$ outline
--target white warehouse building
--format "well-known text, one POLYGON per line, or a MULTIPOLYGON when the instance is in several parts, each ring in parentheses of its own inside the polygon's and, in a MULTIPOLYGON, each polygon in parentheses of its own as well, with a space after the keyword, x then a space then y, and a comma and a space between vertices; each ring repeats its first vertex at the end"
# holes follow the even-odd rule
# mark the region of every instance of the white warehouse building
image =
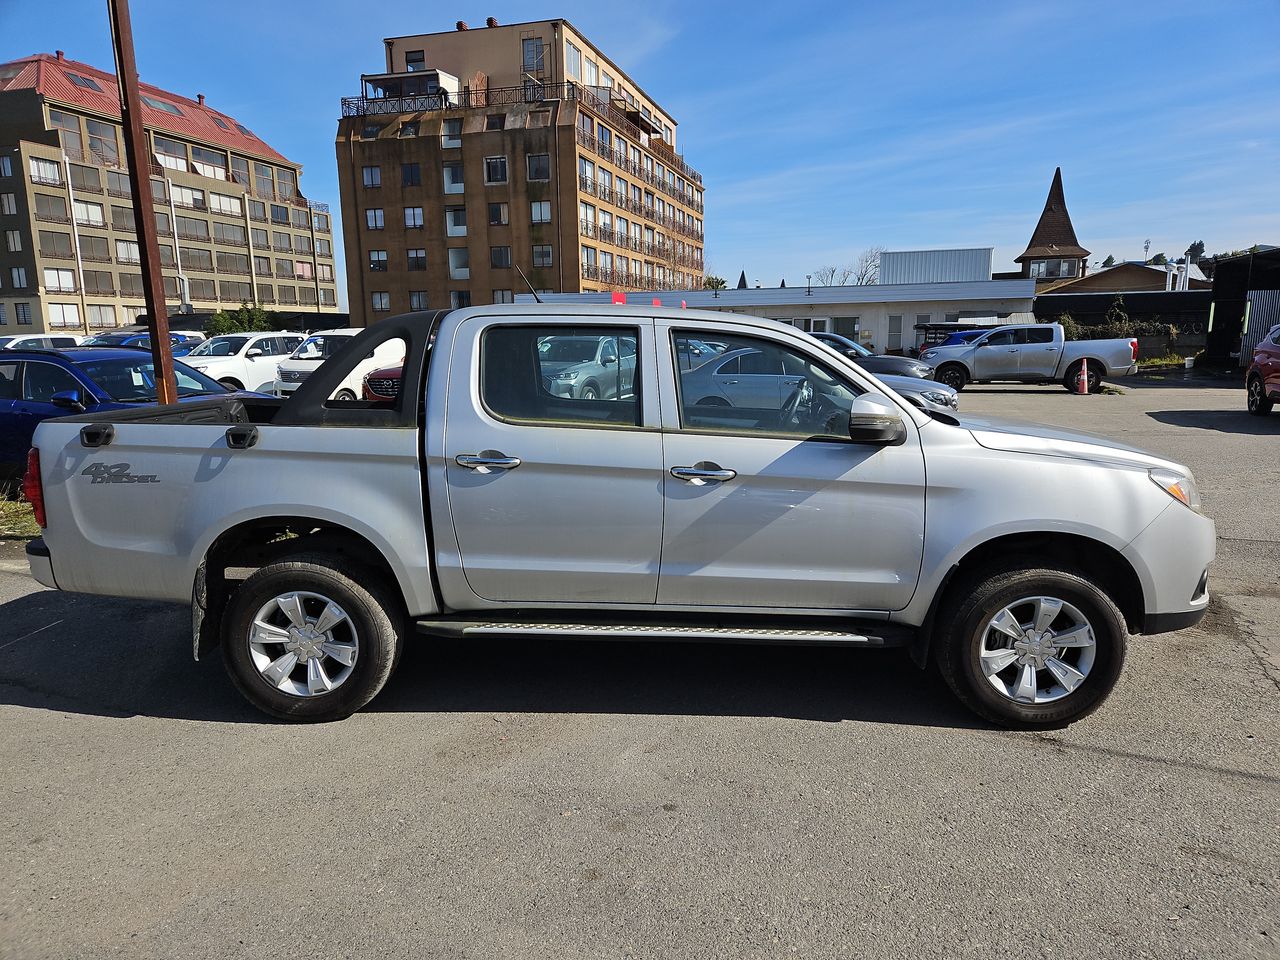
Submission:
MULTIPOLYGON (((1031 279, 993 280, 985 279, 944 282, 880 283, 868 285, 760 288, 629 293, 625 301, 633 305, 657 302, 666 307, 719 310, 777 319, 811 332, 828 331, 853 339, 877 353, 906 353, 922 343, 921 324, 965 321, 969 319, 1015 323, 1035 323, 1032 307, 1036 283, 1031 279)), ((610 303, 614 295, 606 293, 541 294, 544 303, 610 303)), ((531 294, 516 294, 516 302, 534 302, 531 294)))

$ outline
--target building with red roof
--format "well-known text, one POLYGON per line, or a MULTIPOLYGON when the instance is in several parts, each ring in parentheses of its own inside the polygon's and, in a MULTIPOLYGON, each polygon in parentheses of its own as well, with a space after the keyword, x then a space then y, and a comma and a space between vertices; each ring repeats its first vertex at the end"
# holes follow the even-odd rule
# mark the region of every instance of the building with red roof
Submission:
MULTIPOLYGON (((114 74, 66 58, 59 50, 0 65, 0 333, 58 329, 85 332, 132 323, 144 311, 138 240, 123 149, 119 88, 114 74)), ((301 170, 237 119, 208 105, 201 93, 193 100, 142 82, 142 118, 151 151, 151 176, 169 315, 237 307, 242 303, 331 313, 337 310, 331 223, 327 205, 309 200, 300 188, 301 170)))

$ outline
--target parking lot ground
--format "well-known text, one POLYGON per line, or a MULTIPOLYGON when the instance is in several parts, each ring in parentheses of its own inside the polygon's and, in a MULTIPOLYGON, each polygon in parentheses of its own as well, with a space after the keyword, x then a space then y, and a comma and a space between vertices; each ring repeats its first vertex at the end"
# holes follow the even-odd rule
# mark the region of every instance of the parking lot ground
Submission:
POLYGON ((218 662, 192 663, 184 608, 45 592, 24 575, 20 549, 0 549, 0 957, 673 957, 1280 957, 1280 657, 1280 535, 1266 521, 1280 484, 1280 418, 1249 419, 1241 390, 1183 382, 1124 382, 1121 396, 1070 397, 1061 388, 969 387, 960 398, 966 413, 1023 417, 1112 435, 1192 465, 1220 534, 1213 610, 1199 628, 1133 641, 1125 678, 1100 713, 1061 731, 1034 735, 993 729, 958 708, 941 683, 895 654, 826 649, 502 641, 413 645, 388 689, 367 711, 337 725, 293 726, 266 722, 235 695, 218 662))

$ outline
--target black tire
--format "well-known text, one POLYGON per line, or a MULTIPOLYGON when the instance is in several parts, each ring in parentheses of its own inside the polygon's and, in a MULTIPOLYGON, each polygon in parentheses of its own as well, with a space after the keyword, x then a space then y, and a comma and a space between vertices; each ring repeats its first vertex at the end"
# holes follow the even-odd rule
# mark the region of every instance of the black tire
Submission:
POLYGON ((1125 619, 1110 597, 1084 574, 1071 568, 1043 566, 1029 561, 983 570, 954 584, 939 612, 933 645, 938 669, 959 700, 978 715, 994 723, 1014 729, 1042 729, 1063 727, 1094 712, 1112 691, 1122 671, 1128 640, 1125 619), (1081 684, 1061 698, 1047 703, 1019 703, 998 691, 984 674, 980 660, 989 621, 1007 605, 1035 596, 1054 597, 1075 607, 1087 620, 1095 640, 1092 665, 1081 684))
POLYGON ((223 623, 222 648, 224 663, 234 685, 251 704, 273 717, 290 720, 317 722, 343 719, 365 706, 382 690, 398 662, 401 649, 404 619, 398 597, 376 572, 353 567, 342 558, 324 554, 303 554, 260 568, 241 585, 231 597, 223 623), (350 674, 330 692, 307 696, 294 695, 277 688, 264 678, 253 660, 249 642, 250 628, 258 611, 273 598, 295 591, 319 594, 337 603, 350 619, 357 636, 358 650, 350 674))
POLYGON ((969 381, 967 370, 960 364, 952 363, 943 365, 936 373, 933 379, 958 391, 962 391, 969 381))
MULTIPOLYGON (((1101 366, 1097 361, 1090 360, 1088 364, 1088 390, 1090 394, 1100 393, 1102 389, 1101 366)), ((1062 382, 1065 389, 1072 393, 1076 393, 1076 382, 1082 364, 1078 361, 1070 366, 1062 382)))
POLYGON ((225 378, 218 381, 219 384, 229 389, 238 391, 244 389, 243 385, 233 378, 225 378))
POLYGON ((1271 413, 1275 403, 1267 395, 1264 382, 1260 376, 1255 375, 1249 378, 1247 385, 1247 407, 1249 414, 1257 416, 1266 416, 1271 413))
POLYGON ((341 401, 353 401, 357 399, 357 397, 355 393, 349 389, 343 389, 335 392, 333 399, 341 401))
POLYGON ((596 400, 600 399, 599 389, 594 382, 589 382, 584 384, 579 393, 579 399, 588 400, 596 400))

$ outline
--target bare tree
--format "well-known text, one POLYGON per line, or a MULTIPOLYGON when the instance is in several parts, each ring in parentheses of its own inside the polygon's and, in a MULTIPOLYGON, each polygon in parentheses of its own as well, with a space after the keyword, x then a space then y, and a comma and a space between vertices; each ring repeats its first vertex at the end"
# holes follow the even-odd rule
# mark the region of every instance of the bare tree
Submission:
POLYGON ((847 284, 853 274, 853 269, 848 266, 825 265, 816 269, 813 274, 814 281, 821 286, 838 286, 847 284))
POLYGON ((876 284, 878 281, 881 255, 885 249, 880 246, 874 246, 863 251, 860 255, 850 271, 853 278, 853 283, 859 285, 876 284))

